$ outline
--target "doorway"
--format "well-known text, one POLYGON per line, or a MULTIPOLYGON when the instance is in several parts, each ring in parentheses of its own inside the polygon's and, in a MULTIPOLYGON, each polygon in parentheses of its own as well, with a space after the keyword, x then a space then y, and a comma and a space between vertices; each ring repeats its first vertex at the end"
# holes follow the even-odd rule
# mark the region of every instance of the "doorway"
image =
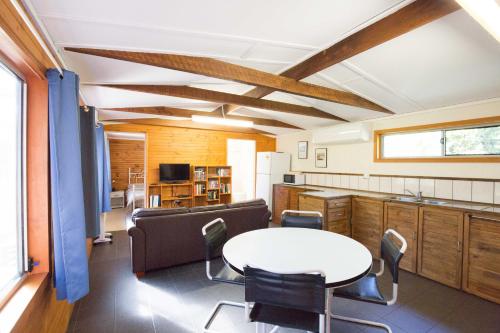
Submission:
POLYGON ((145 207, 146 191, 146 153, 145 148, 146 134, 137 132, 105 131, 109 150, 110 179, 112 183, 111 203, 112 211, 104 214, 105 230, 108 231, 125 230, 127 222, 126 217, 128 212, 132 211, 136 208, 145 207))
POLYGON ((232 198, 233 202, 254 199, 255 197, 255 177, 256 149, 256 140, 227 139, 227 164, 232 167, 232 198))

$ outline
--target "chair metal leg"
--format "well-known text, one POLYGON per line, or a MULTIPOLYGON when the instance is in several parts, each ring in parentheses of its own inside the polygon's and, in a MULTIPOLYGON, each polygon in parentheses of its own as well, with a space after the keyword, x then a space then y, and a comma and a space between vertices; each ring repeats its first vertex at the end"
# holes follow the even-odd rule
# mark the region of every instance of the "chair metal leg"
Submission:
POLYGON ((236 307, 245 308, 245 304, 244 303, 240 303, 229 301, 219 301, 215 306, 214 308, 207 319, 203 327, 203 332, 206 333, 217 333, 217 332, 210 329, 210 326, 213 322, 217 314, 224 305, 236 307))
POLYGON ((393 333, 391 329, 388 325, 378 322, 371 321, 354 318, 337 315, 331 314, 331 318, 343 321, 351 322, 370 326, 378 327, 384 329, 389 333, 393 333))
MULTIPOLYGON (((392 332, 391 328, 387 325, 379 322, 370 321, 356 318, 348 317, 333 314, 329 300, 328 301, 327 311, 329 315, 328 321, 330 322, 330 318, 333 319, 361 324, 370 326, 377 327, 384 329, 389 333, 393 333, 392 332)), ((333 299, 333 296, 334 288, 330 289, 328 295, 329 299, 333 299)))

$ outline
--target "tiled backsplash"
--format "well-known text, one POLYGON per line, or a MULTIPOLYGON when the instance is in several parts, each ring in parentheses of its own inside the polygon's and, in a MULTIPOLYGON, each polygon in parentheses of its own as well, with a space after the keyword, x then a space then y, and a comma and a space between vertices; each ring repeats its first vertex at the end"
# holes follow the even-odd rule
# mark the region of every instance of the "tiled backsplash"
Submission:
POLYGON ((367 177, 356 175, 334 174, 309 173, 304 172, 306 175, 306 184, 311 185, 334 187, 379 192, 398 194, 405 194, 409 195, 408 190, 414 193, 422 191, 424 197, 433 197, 435 198, 500 204, 500 181, 485 181, 463 180, 440 179, 428 178, 411 178, 388 176, 371 176, 367 177))

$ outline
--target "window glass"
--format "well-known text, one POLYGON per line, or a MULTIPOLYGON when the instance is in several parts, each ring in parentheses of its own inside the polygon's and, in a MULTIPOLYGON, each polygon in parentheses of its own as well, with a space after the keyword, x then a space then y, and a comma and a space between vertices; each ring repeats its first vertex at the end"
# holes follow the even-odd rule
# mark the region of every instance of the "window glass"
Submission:
POLYGON ((427 131, 429 132, 407 133, 385 134, 382 139, 382 153, 384 158, 435 157, 442 156, 442 131, 427 131))
POLYGON ((23 87, 23 81, 0 63, 0 110, 1 114, 0 131, 0 147, 2 147, 2 160, 0 164, 0 201, 2 205, 2 214, 0 230, 0 303, 21 276, 24 266, 23 247, 22 192, 22 129, 23 101, 22 95, 23 87))
POLYGON ((445 131, 446 145, 446 155, 500 155, 500 126, 489 126, 491 127, 456 129, 445 131))

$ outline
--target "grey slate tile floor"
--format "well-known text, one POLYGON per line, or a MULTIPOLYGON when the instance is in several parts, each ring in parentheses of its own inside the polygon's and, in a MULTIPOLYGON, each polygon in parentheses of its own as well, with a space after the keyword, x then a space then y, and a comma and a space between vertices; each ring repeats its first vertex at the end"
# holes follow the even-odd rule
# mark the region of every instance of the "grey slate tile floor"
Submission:
MULTIPOLYGON (((76 304, 68 329, 69 333, 94 332, 134 332, 149 333, 170 332, 174 333, 201 332, 202 323, 218 300, 224 299, 242 302, 244 293, 241 286, 214 283, 206 279, 204 262, 195 263, 148 273, 143 279, 137 280, 131 272, 130 255, 128 236, 125 231, 114 232, 114 241, 112 245, 103 245, 94 248, 90 261, 90 294, 76 304)), ((389 307, 334 298, 333 305, 334 312, 338 314, 379 321, 389 324, 395 333, 448 333, 452 332, 493 333, 500 333, 500 305, 495 304, 409 273, 402 271, 400 275, 400 296, 397 304, 389 307)), ((254 332, 254 326, 244 322, 242 310, 225 307, 219 314, 212 327, 220 332, 254 332)), ((337 321, 332 321, 332 332, 344 333, 383 332, 383 330, 337 321)), ((385 292, 390 292, 391 282, 387 273, 381 284, 385 292)), ((282 329, 278 332, 298 332, 293 330, 282 329)))

